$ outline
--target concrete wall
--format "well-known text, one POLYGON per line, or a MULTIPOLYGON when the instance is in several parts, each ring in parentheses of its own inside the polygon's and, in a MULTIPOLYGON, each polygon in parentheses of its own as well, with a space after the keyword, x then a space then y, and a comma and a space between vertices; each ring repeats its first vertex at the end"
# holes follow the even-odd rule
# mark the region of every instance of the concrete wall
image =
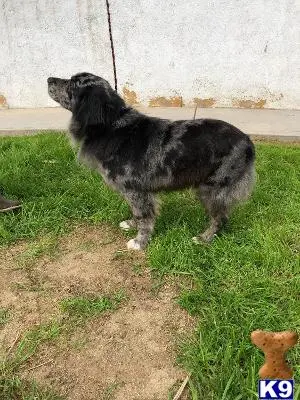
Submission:
MULTIPOLYGON (((204 107, 300 108, 300 0, 210 0, 191 0, 187 1, 163 0, 110 0, 119 87, 128 102, 154 106, 183 105, 192 106, 196 103, 204 107)), ((0 27, 1 47, 0 70, 0 107, 7 103, 9 107, 40 107, 57 105, 47 96, 46 79, 50 74, 67 77, 74 73, 86 70, 105 77, 113 84, 113 77, 105 0, 0 0, 0 27)))
POLYGON ((1 44, 0 71, 0 94, 5 96, 9 107, 35 107, 56 106, 57 104, 50 99, 47 92, 47 85, 46 80, 48 76, 55 75, 67 77, 77 72, 85 70, 105 75, 110 81, 113 77, 109 38, 107 34, 107 19, 104 0, 0 0, 0 32, 1 44))

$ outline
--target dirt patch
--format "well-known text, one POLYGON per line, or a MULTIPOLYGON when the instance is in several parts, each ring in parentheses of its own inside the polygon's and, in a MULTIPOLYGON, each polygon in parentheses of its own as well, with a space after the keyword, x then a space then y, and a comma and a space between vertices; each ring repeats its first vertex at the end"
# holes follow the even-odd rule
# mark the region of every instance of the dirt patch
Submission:
POLYGON ((149 107, 183 107, 183 101, 181 96, 175 96, 167 98, 162 96, 158 96, 160 97, 157 97, 150 99, 149 103, 149 107))
POLYGON ((199 107, 202 108, 210 108, 214 106, 216 102, 216 100, 212 98, 197 98, 197 97, 193 99, 195 104, 199 107))
POLYGON ((242 108, 259 109, 263 109, 266 104, 266 99, 251 100, 249 99, 234 99, 232 103, 234 107, 242 108))
POLYGON ((7 109, 8 107, 7 101, 5 97, 5 96, 0 94, 0 109, 7 109))
POLYGON ((137 105, 139 103, 138 100, 136 92, 127 88, 128 87, 123 87, 123 97, 126 103, 126 104, 131 105, 137 105))
POLYGON ((59 255, 54 259, 43 257, 37 261, 28 275, 28 269, 16 269, 16 259, 27 245, 23 244, 2 251, 0 285, 2 306, 11 309, 11 319, 0 332, 0 337, 6 349, 13 341, 17 332, 30 328, 35 324, 51 320, 55 316, 59 315, 59 300, 71 296, 78 296, 91 294, 107 295, 123 289, 128 299, 116 310, 86 321, 84 325, 75 329, 67 340, 59 340, 51 344, 44 344, 27 366, 31 368, 48 360, 53 362, 26 372, 26 366, 22 376, 35 379, 39 382, 51 386, 69 399, 75 400, 80 399, 87 400, 102 399, 131 400, 135 399, 152 400, 167 399, 170 388, 185 378, 185 373, 176 366, 175 346, 179 337, 194 325, 191 319, 175 302, 178 291, 174 283, 164 283, 158 290, 151 277, 143 255, 124 251, 125 238, 116 230, 106 227, 81 227, 59 243, 59 255), (32 292, 32 281, 37 285, 32 292))

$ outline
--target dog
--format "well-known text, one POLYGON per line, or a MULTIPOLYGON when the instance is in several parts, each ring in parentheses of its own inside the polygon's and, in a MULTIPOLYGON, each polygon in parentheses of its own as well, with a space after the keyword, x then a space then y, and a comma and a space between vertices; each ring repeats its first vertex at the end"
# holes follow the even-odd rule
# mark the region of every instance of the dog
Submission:
POLYGON ((173 121, 147 116, 126 105, 124 101, 105 79, 86 72, 77 74, 68 79, 48 77, 48 92, 50 97, 72 113, 69 131, 72 138, 79 147, 79 159, 98 170, 108 185, 121 193, 131 207, 133 219, 121 222, 120 227, 126 230, 136 227, 138 232, 136 237, 128 241, 127 248, 137 250, 145 249, 151 237, 157 213, 156 194, 161 191, 179 190, 193 187, 210 218, 210 226, 200 235, 192 239, 196 242, 210 242, 228 219, 230 212, 234 205, 248 198, 254 185, 255 169, 255 151, 253 143, 248 136, 237 128, 221 120, 203 119, 173 121))

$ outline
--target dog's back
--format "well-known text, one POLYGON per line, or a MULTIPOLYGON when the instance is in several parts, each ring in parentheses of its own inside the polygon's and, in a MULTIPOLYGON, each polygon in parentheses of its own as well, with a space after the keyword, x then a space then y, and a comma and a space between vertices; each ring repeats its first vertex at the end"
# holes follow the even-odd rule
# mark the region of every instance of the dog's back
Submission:
POLYGON ((240 179, 248 170, 253 169, 255 154, 254 146, 249 137, 235 127, 223 121, 208 119, 202 119, 193 121, 178 121, 172 122, 162 136, 161 151, 157 152, 161 162, 159 166, 161 170, 169 168, 172 170, 172 181, 170 185, 177 189, 183 188, 191 186, 196 188, 200 185, 217 186, 221 188, 232 185, 240 179), (160 156, 162 151, 165 157, 160 156))

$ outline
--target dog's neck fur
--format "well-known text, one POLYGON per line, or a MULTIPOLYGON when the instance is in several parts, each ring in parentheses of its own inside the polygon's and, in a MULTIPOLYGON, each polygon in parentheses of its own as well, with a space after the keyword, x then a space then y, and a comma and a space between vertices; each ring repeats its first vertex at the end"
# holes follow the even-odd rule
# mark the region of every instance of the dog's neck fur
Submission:
POLYGON ((141 116, 140 112, 130 107, 122 107, 119 114, 117 118, 109 124, 101 123, 94 125, 85 125, 80 121, 77 120, 75 115, 73 114, 69 125, 69 129, 70 139, 72 144, 75 149, 79 146, 82 147, 89 144, 95 140, 99 142, 102 138, 104 142, 110 141, 109 140, 118 129, 123 128, 128 124, 131 124, 133 120, 141 116))

